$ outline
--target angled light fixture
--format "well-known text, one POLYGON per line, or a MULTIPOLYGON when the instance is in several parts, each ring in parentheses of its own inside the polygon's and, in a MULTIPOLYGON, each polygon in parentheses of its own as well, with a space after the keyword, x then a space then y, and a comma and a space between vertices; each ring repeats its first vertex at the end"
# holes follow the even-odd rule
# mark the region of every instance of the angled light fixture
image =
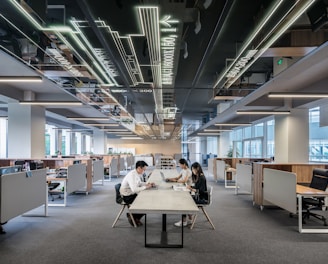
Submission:
POLYGON ((40 76, 0 76, 0 82, 42 82, 42 77, 40 76))
POLYGON ((216 123, 215 126, 247 126, 251 125, 251 123, 216 123))
POLYGON ((238 110, 237 109, 236 114, 245 115, 286 115, 290 114, 290 111, 284 111, 266 110, 238 110))
POLYGON ((268 96, 270 98, 328 98, 328 94, 326 93, 269 93, 268 96))
POLYGON ((20 101, 19 104, 24 105, 33 105, 50 106, 80 106, 84 104, 82 102, 72 101, 20 101))

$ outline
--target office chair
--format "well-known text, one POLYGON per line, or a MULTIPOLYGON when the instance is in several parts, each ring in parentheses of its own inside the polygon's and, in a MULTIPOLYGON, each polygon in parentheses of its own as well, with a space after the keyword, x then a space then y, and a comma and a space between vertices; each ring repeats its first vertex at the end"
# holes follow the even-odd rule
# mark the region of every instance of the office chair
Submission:
MULTIPOLYGON (((198 208, 201 209, 209 223, 210 223, 213 229, 215 229, 215 227, 213 223, 210 218, 205 209, 205 207, 210 206, 212 202, 213 186, 209 186, 208 195, 208 202, 205 204, 197 204, 198 208)), ((197 214, 196 214, 193 219, 190 229, 193 229, 195 223, 197 218, 197 214)))
MULTIPOLYGON (((323 210, 324 204, 324 197, 309 197, 307 198, 303 198, 302 202, 302 206, 305 210, 302 214, 303 219, 303 223, 305 223, 305 219, 309 219, 310 217, 311 216, 320 220, 324 222, 324 226, 327 226, 326 218, 322 215, 311 212, 313 210, 323 210)), ((325 191, 327 187, 328 183, 328 170, 326 169, 319 169, 317 168, 313 170, 313 174, 311 182, 309 186, 309 187, 323 191, 325 191)))
MULTIPOLYGON (((127 209, 129 208, 129 204, 125 203, 120 193, 120 191, 121 183, 119 183, 115 185, 116 197, 116 203, 121 205, 122 206, 121 209, 118 214, 113 223, 112 228, 114 228, 116 224, 124 210, 126 207, 127 209)), ((132 214, 131 214, 128 209, 128 214, 129 214, 133 223, 134 227, 138 227, 137 226, 134 219, 132 214)))
POLYGON ((63 191, 61 190, 55 189, 61 184, 57 182, 51 182, 49 183, 48 184, 48 194, 51 198, 51 201, 54 201, 54 196, 57 195, 58 195, 58 198, 61 199, 61 194, 63 194, 63 191))

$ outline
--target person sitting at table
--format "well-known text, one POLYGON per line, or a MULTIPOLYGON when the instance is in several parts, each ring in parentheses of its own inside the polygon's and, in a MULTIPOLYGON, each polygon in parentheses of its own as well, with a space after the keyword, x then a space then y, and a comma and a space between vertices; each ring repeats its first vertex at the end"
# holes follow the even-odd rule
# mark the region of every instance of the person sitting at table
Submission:
MULTIPOLYGON (((134 170, 132 170, 123 178, 120 189, 120 194, 122 195, 124 202, 128 204, 128 205, 132 204, 135 198, 137 197, 138 193, 146 189, 149 189, 156 186, 155 185, 154 183, 149 183, 143 182, 142 183, 141 178, 146 169, 147 169, 148 165, 145 161, 137 161, 134 170)), ((141 226, 142 224, 140 220, 142 218, 143 214, 133 214, 134 219, 137 225, 137 226, 141 226)), ((128 219, 129 223, 133 226, 133 223, 131 218, 129 214, 127 214, 128 219)))
POLYGON ((166 181, 172 182, 176 182, 186 184, 191 185, 191 175, 192 173, 190 169, 189 170, 188 162, 184 159, 183 158, 179 160, 179 165, 181 169, 182 169, 180 174, 176 177, 171 178, 167 178, 166 181))
MULTIPOLYGON (((198 162, 194 162, 191 166, 192 172, 192 183, 191 185, 187 185, 186 188, 189 189, 196 204, 203 204, 207 202, 208 200, 207 186, 207 182, 203 171, 201 166, 198 162)), ((180 227, 183 223, 183 226, 187 226, 187 225, 192 223, 192 215, 188 215, 188 220, 186 219, 186 215, 183 215, 183 220, 175 223, 174 225, 180 227)))

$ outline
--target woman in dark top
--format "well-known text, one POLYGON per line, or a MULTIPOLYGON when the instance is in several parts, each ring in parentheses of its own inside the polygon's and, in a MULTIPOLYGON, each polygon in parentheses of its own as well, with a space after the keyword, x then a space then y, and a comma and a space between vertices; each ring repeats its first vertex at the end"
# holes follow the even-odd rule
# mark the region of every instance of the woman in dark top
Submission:
MULTIPOLYGON (((200 164, 198 162, 194 162, 191 167, 192 171, 192 185, 187 185, 186 188, 188 188, 191 192, 192 196, 196 203, 197 204, 203 204, 207 203, 208 200, 207 187, 206 179, 200 164)), ((188 215, 188 220, 186 216, 187 215, 183 215, 183 220, 178 222, 174 224, 175 226, 180 227, 181 225, 186 226, 192 223, 192 215, 188 215)))
POLYGON ((192 194, 194 193, 193 197, 196 203, 201 204, 207 203, 208 200, 207 185, 206 179, 201 166, 198 162, 194 162, 191 167, 192 171, 192 181, 194 185, 192 186, 186 186, 191 190, 192 194))

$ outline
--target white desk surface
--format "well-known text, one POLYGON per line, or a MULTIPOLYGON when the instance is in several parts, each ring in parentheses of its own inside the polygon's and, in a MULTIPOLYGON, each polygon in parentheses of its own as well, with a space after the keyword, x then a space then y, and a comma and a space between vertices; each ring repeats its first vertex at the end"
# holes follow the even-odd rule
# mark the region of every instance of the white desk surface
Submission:
POLYGON ((172 186, 178 184, 171 182, 165 182, 160 175, 160 171, 164 173, 165 178, 178 176, 177 170, 158 170, 154 170, 148 181, 153 182, 158 186, 157 189, 151 189, 145 190, 138 194, 135 200, 130 207, 130 211, 133 213, 150 213, 173 214, 196 214, 199 210, 197 206, 191 196, 189 192, 181 191, 174 191, 172 186))

